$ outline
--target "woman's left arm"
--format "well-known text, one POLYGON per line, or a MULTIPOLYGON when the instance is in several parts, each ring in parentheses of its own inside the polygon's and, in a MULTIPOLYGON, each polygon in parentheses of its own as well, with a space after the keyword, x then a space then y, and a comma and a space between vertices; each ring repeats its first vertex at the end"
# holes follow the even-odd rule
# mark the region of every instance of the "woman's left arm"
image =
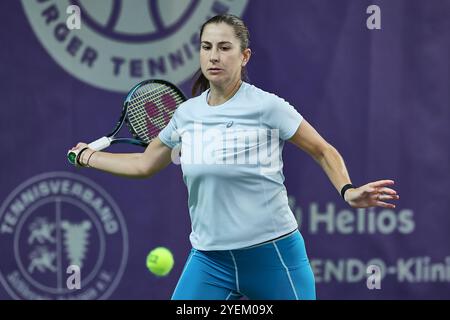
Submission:
MULTIPOLYGON (((336 149, 321 137, 319 133, 304 119, 303 119, 295 134, 288 140, 298 147, 308 153, 323 169, 338 192, 340 193, 342 187, 351 182, 346 166, 342 157, 336 149)), ((399 196, 396 191, 390 188, 395 182, 391 180, 378 180, 380 181, 371 182, 357 188, 348 189, 345 193, 345 201, 351 206, 357 208, 363 208, 376 206, 388 208, 395 208, 394 204, 388 203, 385 201, 398 200, 399 196)))

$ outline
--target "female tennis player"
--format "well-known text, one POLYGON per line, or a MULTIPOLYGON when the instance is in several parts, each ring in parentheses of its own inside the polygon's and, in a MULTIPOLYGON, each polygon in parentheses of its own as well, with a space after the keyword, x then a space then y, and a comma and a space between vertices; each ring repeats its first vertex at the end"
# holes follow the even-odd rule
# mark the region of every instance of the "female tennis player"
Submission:
MULTIPOLYGON (((238 299, 244 296, 250 299, 316 299, 315 282, 303 239, 294 216, 288 205, 287 193, 285 188, 281 157, 284 141, 289 141, 308 153, 323 169, 336 189, 352 208, 365 208, 375 206, 390 208, 396 207, 390 201, 399 199, 391 180, 380 180, 357 187, 353 186, 341 155, 287 102, 246 82, 245 67, 250 60, 249 33, 242 20, 232 15, 226 14, 213 17, 202 26, 200 32, 200 69, 193 90, 194 96, 199 90, 201 94, 181 104, 168 124, 141 154, 115 154, 87 149, 81 154, 80 161, 82 165, 127 177, 151 177, 171 163, 173 150, 181 143, 181 165, 189 196, 188 203, 192 226, 190 237, 192 248, 171 299, 238 299)), ((74 149, 86 148, 86 143, 79 143, 74 149)))

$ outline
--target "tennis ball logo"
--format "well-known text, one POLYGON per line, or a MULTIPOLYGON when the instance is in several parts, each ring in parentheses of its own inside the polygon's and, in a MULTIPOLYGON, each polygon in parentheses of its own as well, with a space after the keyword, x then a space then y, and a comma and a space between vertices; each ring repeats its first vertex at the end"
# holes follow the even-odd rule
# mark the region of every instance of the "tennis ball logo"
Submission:
POLYGON ((72 3, 79 6, 84 15, 83 20, 93 29, 105 36, 118 41, 137 42, 144 42, 156 40, 169 36, 186 23, 192 15, 199 3, 199 0, 178 0, 175 7, 170 1, 162 0, 152 0, 130 1, 116 0, 111 3, 106 3, 99 6, 93 5, 92 1, 72 0, 72 3))
POLYGON ((174 1, 160 0, 116 0, 102 1, 80 0, 61 0, 39 1, 21 0, 24 11, 37 37, 52 58, 71 75, 93 86, 112 91, 125 92, 136 83, 151 78, 156 79, 160 78, 178 84, 190 79, 199 66, 199 30, 204 21, 215 15, 226 12, 241 16, 247 5, 248 0, 231 1, 227 0, 204 1, 196 0, 178 0, 174 1), (67 15, 66 10, 69 5, 77 5, 80 9, 80 29, 69 30, 66 25, 67 15))
POLYGON ((154 274, 158 276, 165 276, 169 274, 172 269, 174 265, 174 259, 172 254, 170 250, 164 247, 158 247, 149 252, 146 259, 146 265, 149 270, 154 274))

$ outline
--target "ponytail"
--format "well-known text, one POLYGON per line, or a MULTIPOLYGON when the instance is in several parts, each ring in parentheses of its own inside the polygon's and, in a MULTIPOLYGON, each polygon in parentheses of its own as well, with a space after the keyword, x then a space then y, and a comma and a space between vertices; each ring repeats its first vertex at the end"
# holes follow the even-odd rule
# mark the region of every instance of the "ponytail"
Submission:
POLYGON ((193 79, 195 79, 194 85, 192 87, 192 96, 196 96, 208 89, 209 89, 210 85, 209 82, 203 74, 200 68, 195 74, 194 73, 193 79))

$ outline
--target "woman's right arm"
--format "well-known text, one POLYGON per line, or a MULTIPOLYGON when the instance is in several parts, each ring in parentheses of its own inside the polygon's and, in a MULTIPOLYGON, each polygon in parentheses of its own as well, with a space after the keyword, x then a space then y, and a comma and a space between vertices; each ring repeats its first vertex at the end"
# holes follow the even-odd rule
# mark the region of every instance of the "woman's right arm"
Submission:
MULTIPOLYGON (((149 178, 167 166, 171 161, 171 155, 172 149, 167 147, 157 136, 147 147, 143 153, 124 153, 120 154, 97 151, 95 152, 89 148, 82 153, 80 161, 85 166, 89 160, 89 167, 93 168, 116 175, 131 178, 149 178)), ((74 149, 80 149, 87 146, 85 143, 78 143, 74 149)))

